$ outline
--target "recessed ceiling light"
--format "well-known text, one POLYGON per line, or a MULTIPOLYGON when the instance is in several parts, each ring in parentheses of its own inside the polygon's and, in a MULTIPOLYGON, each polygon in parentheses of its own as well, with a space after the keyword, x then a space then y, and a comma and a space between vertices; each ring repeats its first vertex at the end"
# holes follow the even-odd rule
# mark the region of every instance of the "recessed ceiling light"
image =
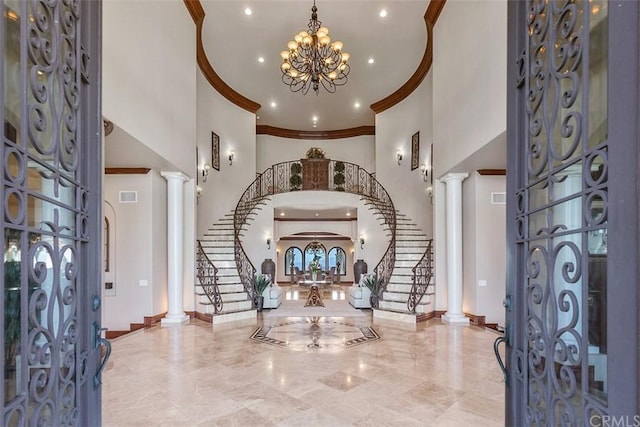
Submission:
POLYGON ((263 63, 265 62, 264 56, 263 58, 262 56, 258 58, 258 62, 263 63))
POLYGON ((349 212, 347 212, 346 216, 351 216, 351 213, 349 212))
POLYGON ((252 15, 252 11, 251 8, 247 7, 244 11, 245 15, 249 16, 252 15))
POLYGON ((315 213, 315 216, 318 217, 319 215, 319 213, 315 213))
POLYGON ((375 62, 374 58, 369 58, 368 61, 369 64, 373 64, 375 62))
POLYGON ((277 105, 275 101, 273 101, 270 103, 271 107, 275 108, 277 105))
POLYGON ((260 118, 260 116, 256 116, 256 119, 259 120, 260 118))
POLYGON ((387 11, 384 9, 383 9, 379 12, 379 16, 383 18, 387 16, 387 11))
POLYGON ((360 104, 359 102, 355 102, 354 105, 355 108, 360 108, 360 104))
POLYGON ((280 215, 281 216, 285 216, 285 212, 281 212, 280 215))
POLYGON ((317 116, 313 116, 312 119, 315 123, 316 122, 318 121, 318 117, 317 116))

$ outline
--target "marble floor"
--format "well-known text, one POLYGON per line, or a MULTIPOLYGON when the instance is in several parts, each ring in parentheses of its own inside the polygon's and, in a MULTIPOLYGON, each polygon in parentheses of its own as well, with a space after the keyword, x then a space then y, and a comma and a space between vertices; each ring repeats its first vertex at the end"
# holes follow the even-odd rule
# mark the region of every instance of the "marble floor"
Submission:
POLYGON ((257 321, 247 321, 215 326, 195 319, 182 326, 152 328, 135 332, 114 340, 112 354, 103 376, 103 425, 116 427, 137 426, 393 426, 502 426, 504 414, 504 384, 491 347, 497 333, 475 327, 447 326, 436 319, 413 326, 392 322, 372 321, 371 310, 365 310, 368 316, 348 318, 322 318, 314 327, 312 318, 267 317, 259 313, 257 321), (319 344, 325 336, 338 341, 344 324, 353 327, 372 327, 380 338, 345 348, 300 345, 314 338, 309 331, 315 331, 319 344), (292 322, 280 337, 297 344, 290 347, 259 342, 250 338, 257 328, 281 325, 288 321, 292 322))

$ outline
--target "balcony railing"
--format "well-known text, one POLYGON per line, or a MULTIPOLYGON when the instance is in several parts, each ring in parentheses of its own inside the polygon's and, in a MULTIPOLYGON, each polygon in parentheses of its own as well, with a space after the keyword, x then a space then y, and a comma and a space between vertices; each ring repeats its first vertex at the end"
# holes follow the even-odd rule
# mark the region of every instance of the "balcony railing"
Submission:
POLYGON ((223 307, 223 303, 217 281, 218 277, 217 276, 218 270, 209 259, 202 246, 200 241, 198 239, 197 260, 197 276, 205 293, 212 305, 214 310, 214 313, 217 314, 221 312, 223 307))
POLYGON ((390 279, 395 264, 396 250, 396 211, 389 194, 373 175, 358 165, 348 162, 325 159, 303 159, 274 164, 256 177, 243 193, 237 204, 234 215, 234 255, 239 275, 250 300, 255 300, 254 290, 251 284, 256 270, 243 248, 240 238, 241 231, 251 213, 264 198, 275 194, 303 190, 314 190, 337 191, 360 195, 370 201, 381 214, 391 233, 390 241, 385 253, 374 269, 376 275, 381 282, 378 298, 380 301, 390 279))
POLYGON ((415 314, 417 307, 424 296, 427 292, 433 276, 433 239, 430 239, 426 250, 421 259, 412 270, 412 288, 407 303, 408 311, 415 314))

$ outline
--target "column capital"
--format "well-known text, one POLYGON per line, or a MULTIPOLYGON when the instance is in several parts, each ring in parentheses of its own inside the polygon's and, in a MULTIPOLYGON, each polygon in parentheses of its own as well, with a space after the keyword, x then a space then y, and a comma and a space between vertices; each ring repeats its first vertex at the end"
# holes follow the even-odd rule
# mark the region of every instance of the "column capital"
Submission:
POLYGON ((168 180, 171 179, 179 179, 183 181, 183 182, 188 180, 190 178, 181 172, 167 171, 161 171, 160 173, 164 178, 168 180))
POLYGON ((467 173, 448 173, 438 179, 442 182, 445 183, 449 181, 455 180, 459 180, 461 181, 468 177, 470 175, 467 173))

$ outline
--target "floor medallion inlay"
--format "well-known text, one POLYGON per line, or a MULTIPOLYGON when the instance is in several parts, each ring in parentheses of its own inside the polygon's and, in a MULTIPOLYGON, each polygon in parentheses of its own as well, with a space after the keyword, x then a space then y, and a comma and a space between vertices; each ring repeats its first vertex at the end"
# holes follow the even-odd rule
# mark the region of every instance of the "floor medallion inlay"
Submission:
POLYGON ((298 351, 337 351, 347 349, 357 345, 372 342, 380 339, 378 333, 370 326, 359 326, 349 321, 338 318, 318 317, 308 317, 291 319, 269 325, 258 327, 250 337, 252 340, 298 351))

